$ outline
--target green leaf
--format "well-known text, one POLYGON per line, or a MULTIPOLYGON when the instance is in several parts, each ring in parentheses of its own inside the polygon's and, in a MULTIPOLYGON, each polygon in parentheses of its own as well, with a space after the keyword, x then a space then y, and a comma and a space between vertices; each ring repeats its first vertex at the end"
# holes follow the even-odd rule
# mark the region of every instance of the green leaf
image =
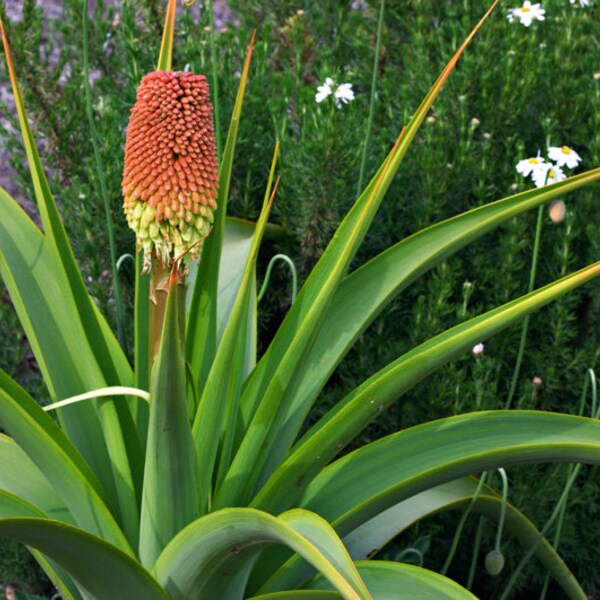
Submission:
MULTIPOLYGON (((225 223, 218 282, 217 325, 217 345, 222 338, 225 327, 228 321, 241 284, 245 267, 252 245, 252 241, 256 228, 256 223, 239 218, 227 217, 225 223)), ((256 315, 251 313, 248 317, 249 326, 247 336, 248 349, 246 353, 247 359, 245 370, 247 375, 254 366, 256 359, 256 315)), ((197 263, 190 264, 187 280, 189 286, 186 301, 188 312, 191 308, 192 296, 197 273, 197 263)))
MULTIPOLYGON (((47 518, 47 515, 37 507, 17 495, 9 493, 4 490, 0 490, 0 519, 15 517, 22 517, 47 518)), ((64 600, 71 600, 80 596, 69 575, 66 573, 50 559, 38 551, 31 548, 29 548, 33 555, 52 581, 60 590, 64 600)), ((51 493, 54 491, 50 489, 51 493)))
POLYGON ((135 560, 111 544, 84 531, 65 524, 38 518, 10 518, 0 520, 0 536, 14 540, 36 548, 53 559, 68 571, 84 596, 95 598, 110 598, 116 600, 129 600, 133 598, 142 598, 146 600, 168 600, 168 597, 148 572, 143 569, 135 560))
POLYGON ((258 596, 254 596, 249 600, 332 600, 342 598, 344 598, 336 592, 331 591, 311 590, 292 590, 294 591, 277 592, 258 596))
POLYGON ((222 246, 224 237, 225 222, 234 154, 246 85, 247 81, 255 36, 253 34, 247 53, 241 76, 228 134, 219 171, 219 193, 213 229, 204 244, 192 296, 187 328, 186 355, 198 382, 199 390, 203 389, 217 349, 217 340, 218 286, 222 246))
MULTIPOLYGON (((76 318, 77 308, 64 291, 69 288, 56 254, 47 240, 14 200, 0 188, 0 274, 8 290, 52 397, 60 399, 106 385, 86 338, 81 322, 76 318)), ((100 478, 111 498, 117 497, 110 469, 110 462, 96 411, 92 403, 85 403, 60 412, 60 417, 71 438, 100 478)))
POLYGON ((150 414, 143 489, 139 556, 145 566, 152 565, 166 544, 185 526, 197 516, 199 502, 195 450, 187 411, 186 396, 186 378, 183 339, 185 292, 183 286, 177 283, 177 266, 174 266, 169 283, 168 297, 160 345, 152 372, 150 414))
MULTIPOLYGON (((473 594, 449 579, 433 572, 415 566, 399 563, 379 561, 365 561, 356 563, 357 569, 364 580, 373 597, 378 600, 477 600, 473 594)), ((328 587, 322 577, 317 576, 307 587, 321 589, 328 587)), ((263 600, 269 600, 268 596, 263 600)))
POLYGON ((239 333, 249 328, 248 318, 256 304, 255 287, 255 269, 259 248, 273 202, 277 184, 271 193, 279 146, 277 143, 274 153, 262 209, 245 266, 241 284, 202 394, 194 422, 193 433, 200 470, 200 485, 201 515, 208 509, 208 499, 212 496, 213 468, 221 439, 222 443, 219 469, 217 475, 217 485, 228 468, 236 423, 238 418, 238 405, 240 392, 245 373, 247 346, 247 340, 239 333))
MULTIPOLYGON (((133 376, 124 353, 86 289, 49 187, 28 121, 4 29, 0 21, 7 64, 38 206, 45 234, 41 233, 3 189, 0 194, 0 204, 7 206, 13 223, 2 223, 0 250, 0 273, 6 282, 20 319, 32 344, 33 349, 54 399, 73 395, 108 385, 131 385, 133 376), (36 249, 44 253, 45 265, 41 266, 36 249), (49 313, 58 319, 48 323, 49 313), (43 267, 50 268, 46 273, 40 273, 43 267)), ((73 440, 97 473, 111 498, 116 498, 125 524, 129 523, 136 504, 130 460, 140 465, 140 447, 136 443, 137 433, 128 407, 122 403, 116 406, 109 400, 80 406, 59 414, 73 440)))
POLYGON ((223 490, 216 503, 219 507, 247 502, 250 498, 289 404, 287 390, 294 387, 304 377, 303 360, 316 335, 334 296, 356 253, 410 144, 433 102, 466 46, 482 23, 482 19, 449 62, 398 139, 384 164, 339 226, 333 238, 308 278, 265 355, 249 379, 241 401, 243 418, 242 430, 245 434, 223 486, 223 490))
POLYGON ((346 353, 382 309, 396 296, 420 276, 471 242, 515 216, 599 179, 600 169, 596 169, 550 186, 527 191, 472 210, 422 230, 394 245, 362 266, 345 278, 337 292, 313 344, 303 362, 303 377, 298 380, 296 386, 287 389, 288 406, 263 472, 262 481, 277 467, 297 436, 308 412, 331 375, 346 353))
POLYGON ((162 553, 153 570, 154 575, 174 600, 190 600, 206 598, 225 598, 235 600, 243 598, 245 582, 249 569, 262 549, 273 544, 284 544, 300 554, 322 573, 345 598, 354 599, 370 598, 341 543, 327 522, 317 516, 301 510, 294 510, 277 517, 251 509, 233 508, 210 513, 191 524, 178 534, 162 553))
POLYGON ((30 168, 37 203, 46 237, 57 254, 67 285, 59 297, 71 295, 78 311, 72 314, 72 320, 76 316, 80 319, 97 363, 101 368, 106 380, 106 385, 129 384, 118 379, 118 373, 126 371, 127 360, 110 329, 102 324, 103 319, 87 292, 76 262, 58 211, 46 178, 32 132, 29 125, 3 25, 0 18, 0 24, 6 59, 25 148, 30 168))
POLYGON ((288 457, 265 484, 252 502, 253 507, 271 512, 282 510, 291 505, 314 476, 350 441, 370 422, 411 387, 444 364, 523 317, 600 274, 599 262, 522 297, 456 326, 422 344, 388 365, 352 391, 318 422, 296 446, 288 457))
POLYGON ((55 423, 24 390, 8 377, 4 372, 0 371, 0 425, 10 434, 40 471, 42 472, 71 513, 79 526, 110 541, 124 551, 132 554, 131 548, 107 507, 102 489, 94 474, 73 445, 55 423))
MULTIPOLYGON (((442 511, 451 510, 460 510, 470 503, 478 486, 478 479, 471 477, 455 480, 427 490, 391 506, 359 526, 344 536, 343 541, 353 560, 362 560, 370 557, 403 531, 422 519, 442 511)), ((586 595, 571 572, 547 540, 543 539, 537 546, 536 557, 551 574, 570 598, 580 600, 586 600, 586 595)), ((507 503, 504 530, 517 539, 525 552, 534 544, 538 543, 540 532, 530 520, 514 506, 507 503)), ((497 523, 500 517, 502 503, 501 496, 488 486, 484 486, 472 508, 473 513, 484 515, 497 523)), ((293 571, 297 572, 294 580, 299 584, 307 579, 314 571, 303 561, 296 557, 279 569, 289 579, 293 571)))
POLYGON ((176 14, 177 0, 169 0, 169 2, 166 14, 160 51, 157 68, 157 71, 170 71, 172 68, 172 52, 176 14))
POLYGON ((438 420, 402 431, 372 443, 336 461, 324 469, 305 489, 299 504, 307 509, 316 511, 333 524, 342 537, 382 511, 409 497, 441 484, 469 474, 500 467, 537 462, 568 461, 590 463, 600 463, 600 422, 587 418, 537 411, 485 411, 438 420))
POLYGON ((14 440, 5 435, 0 434, 0 488, 15 495, 32 504, 49 517, 67 522, 72 522, 73 518, 63 502, 42 473, 20 447, 16 444, 14 440))

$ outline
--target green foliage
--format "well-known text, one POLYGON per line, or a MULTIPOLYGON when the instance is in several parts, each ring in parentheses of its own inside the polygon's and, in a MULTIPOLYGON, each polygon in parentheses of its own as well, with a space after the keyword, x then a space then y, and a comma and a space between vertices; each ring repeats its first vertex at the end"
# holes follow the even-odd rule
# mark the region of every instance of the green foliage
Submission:
MULTIPOLYGON (((264 249, 258 273, 263 272, 271 255, 282 250, 294 258, 304 280, 320 257, 337 225, 354 200, 366 120, 377 13, 376 4, 355 11, 349 3, 327 2, 299 13, 305 2, 229 2, 240 23, 216 34, 222 128, 226 132, 251 27, 260 28, 251 71, 252 86, 241 121, 229 202, 230 212, 246 218, 257 218, 275 138, 282 142, 279 172, 282 179, 273 211, 287 235, 264 249), (358 98, 342 110, 313 102, 317 85, 330 75, 353 83, 358 98)), ((582 154, 585 169, 600 164, 600 82, 593 76, 598 67, 587 45, 600 34, 596 14, 556 0, 545 8, 560 18, 526 28, 508 24, 500 9, 490 19, 437 100, 391 188, 354 263, 358 265, 422 227, 464 211, 527 187, 514 170, 515 161, 551 144, 569 143, 582 154)), ((87 287, 112 325, 115 321, 114 300, 99 189, 87 133, 82 83, 80 0, 64 0, 65 17, 44 27, 43 9, 26 0, 22 23, 6 25, 28 107, 59 206, 87 287)), ((357 342, 333 376, 311 418, 315 420, 361 381, 400 355, 447 328, 526 292, 535 216, 526 213, 450 258, 395 299, 357 342), (467 294, 464 281, 474 284, 467 294)), ((387 3, 372 143, 368 158, 368 174, 384 159, 400 128, 414 112, 444 62, 488 3, 417 1, 387 3)), ((99 2, 89 28, 94 107, 109 193, 116 221, 118 254, 130 252, 134 241, 120 217, 123 132, 139 78, 155 67, 157 40, 162 30, 163 2, 124 2, 119 10, 99 2)), ((598 360, 598 286, 562 298, 532 319, 515 405, 520 407, 575 413, 584 372, 598 360), (542 387, 532 385, 534 375, 543 378, 542 387)), ((521 330, 514 327, 488 341, 482 358, 467 357, 443 368, 408 392, 400 406, 393 406, 357 438, 357 446, 397 430, 435 418, 505 405, 521 330)), ((596 259, 600 244, 591 188, 569 194, 567 218, 561 225, 544 220, 538 284, 550 282, 596 259)), ((592 555, 580 549, 600 531, 593 513, 599 491, 592 478, 580 477, 569 512, 560 550, 592 596, 600 587, 592 555)), ((538 470, 540 484, 531 490, 531 470, 511 469, 511 501, 541 525, 559 496, 563 479, 551 468, 538 470)), ((176 34, 173 64, 209 74, 210 64, 206 10, 198 20, 183 9, 176 34)), ((20 193, 29 200, 33 195, 13 114, 3 106, 1 139, 17 172, 20 193)), ((39 398, 41 385, 30 368, 22 369, 28 346, 13 343, 1 349, 1 366, 39 398)), ((265 349, 289 307, 290 295, 268 292, 260 312, 261 345, 265 349)), ((133 267, 125 261, 122 271, 125 299, 131 315, 133 300, 133 267)), ((13 340, 23 336, 6 304, 2 305, 2 326, 13 340)), ((524 599, 537 590, 544 573, 533 571, 521 585, 524 599)), ((506 581, 503 574, 476 592, 490 598, 506 581)), ((425 554, 438 567, 446 558, 440 541, 425 554)), ((286 271, 275 268, 271 289, 288 286, 286 271)), ((459 558, 456 576, 468 571, 469 543, 459 558)), ((508 573, 520 550, 506 551, 508 573)), ((436 539, 451 539, 453 520, 436 539)), ((463 539, 474 536, 468 525, 463 539)))

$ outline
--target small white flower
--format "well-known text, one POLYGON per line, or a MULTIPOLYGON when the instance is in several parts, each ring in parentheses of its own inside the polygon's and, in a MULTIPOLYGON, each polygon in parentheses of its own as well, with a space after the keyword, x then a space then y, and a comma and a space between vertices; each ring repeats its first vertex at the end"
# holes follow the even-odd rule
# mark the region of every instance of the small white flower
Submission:
POLYGON ((532 178, 535 184, 538 188, 558 182, 566 179, 566 175, 559 166, 549 163, 544 163, 543 168, 540 168, 532 172, 532 178))
POLYGON ((338 109, 342 108, 342 104, 347 104, 355 98, 354 93, 352 89, 352 84, 348 83, 344 83, 336 87, 334 94, 335 98, 335 104, 338 109))
POLYGON ((525 177, 527 177, 535 171, 537 170, 544 169, 545 158, 541 157, 539 151, 538 152, 537 156, 521 160, 517 163, 516 168, 517 172, 521 174, 525 177))
POLYGON ((472 352, 473 356, 477 358, 481 357, 484 353, 484 344, 482 343, 478 343, 472 348, 472 352))
POLYGON ((515 19, 519 19, 520 23, 528 28, 534 20, 544 21, 545 17, 545 10, 541 8, 540 3, 531 4, 530 0, 525 0, 522 7, 509 9, 507 18, 510 23, 514 22, 515 19))
MULTIPOLYGON (((578 0, 581 7, 585 7, 590 6, 591 3, 590 0, 578 0)), ((574 5, 577 0, 570 0, 570 3, 574 5)))
POLYGON ((323 100, 333 93, 333 89, 335 84, 331 78, 327 77, 324 84, 320 86, 319 85, 317 89, 317 93, 315 96, 315 101, 318 103, 322 102, 323 100))
POLYGON ((318 87, 315 97, 316 102, 319 103, 329 96, 333 94, 336 108, 340 109, 343 105, 348 103, 353 100, 354 100, 355 96, 350 83, 345 83, 338 85, 334 82, 332 78, 327 77, 324 84, 318 87))
POLYGON ((567 146, 560 147, 548 147, 548 154, 549 158, 556 162, 559 167, 567 166, 569 168, 576 168, 581 160, 580 155, 571 148, 567 146))

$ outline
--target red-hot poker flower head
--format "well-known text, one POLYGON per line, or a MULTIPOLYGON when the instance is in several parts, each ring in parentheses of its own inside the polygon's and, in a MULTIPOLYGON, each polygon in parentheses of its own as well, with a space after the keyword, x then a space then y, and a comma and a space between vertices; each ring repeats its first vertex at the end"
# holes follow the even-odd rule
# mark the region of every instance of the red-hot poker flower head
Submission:
POLYGON ((208 85, 204 76, 185 72, 168 72, 160 71, 144 75, 137 92, 137 100, 131 111, 125 150, 125 165, 122 183, 124 209, 129 226, 135 231, 139 248, 144 250, 144 268, 149 269, 152 252, 167 266, 178 256, 191 248, 191 258, 197 258, 201 241, 210 233, 217 198, 218 178, 213 121, 208 85))

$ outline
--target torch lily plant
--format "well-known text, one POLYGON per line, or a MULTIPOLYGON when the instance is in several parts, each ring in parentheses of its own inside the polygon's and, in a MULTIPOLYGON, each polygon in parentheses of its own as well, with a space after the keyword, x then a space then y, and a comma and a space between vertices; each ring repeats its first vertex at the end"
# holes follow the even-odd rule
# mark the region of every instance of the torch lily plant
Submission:
POLYGON ((0 188, 0 269, 54 403, 44 408, 3 371, 0 376, 0 486, 0 536, 26 544, 65 599, 261 599, 474 598, 471 592, 440 574, 406 564, 366 559, 400 532, 430 514, 471 504, 473 510, 495 520, 506 510, 506 529, 543 563, 570 598, 586 598, 574 576, 526 517, 486 485, 472 501, 479 482, 471 475, 497 467, 544 461, 600 462, 600 423, 591 418, 520 410, 477 412, 427 423, 393 434, 340 457, 353 438, 412 386, 475 345, 600 274, 599 262, 449 329, 402 355, 351 391, 314 425, 303 431, 302 424, 336 366, 385 305, 421 275, 474 240, 516 216, 600 179, 600 169, 490 203, 415 233, 351 272, 351 263, 410 144, 448 76, 494 4, 447 64, 377 171, 338 228, 262 357, 256 353, 256 258, 277 188, 275 150, 259 220, 251 225, 225 219, 232 164, 252 50, 250 43, 222 159, 217 166, 207 85, 202 76, 170 71, 177 2, 169 0, 157 71, 142 78, 128 133, 123 188, 125 214, 138 237, 134 367, 86 290, 51 193, 27 119, 4 28, 3 43, 42 225, 41 230, 6 192, 0 188))

